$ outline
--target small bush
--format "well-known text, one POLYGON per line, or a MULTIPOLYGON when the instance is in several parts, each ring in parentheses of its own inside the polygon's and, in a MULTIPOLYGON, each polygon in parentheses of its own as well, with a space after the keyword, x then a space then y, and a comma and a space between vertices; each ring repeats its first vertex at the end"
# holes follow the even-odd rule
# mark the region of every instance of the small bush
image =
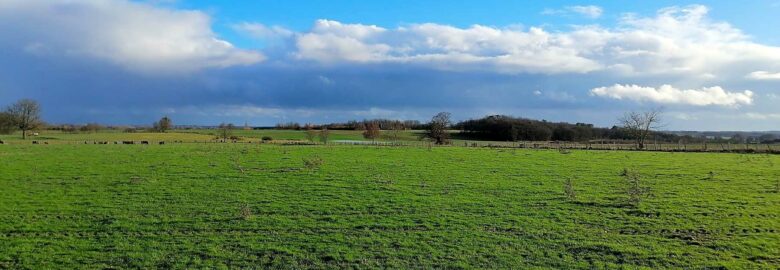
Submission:
POLYGON ((321 157, 313 157, 311 158, 303 158, 303 162, 305 167, 310 170, 312 170, 319 169, 324 162, 321 157))
POLYGON ((242 204, 240 208, 239 209, 239 218, 245 220, 246 220, 252 217, 253 213, 252 214, 252 209, 246 204, 242 204))
POLYGON ((628 204, 634 207, 638 206, 644 198, 651 196, 651 191, 649 187, 643 187, 641 180, 641 175, 637 172, 632 170, 624 169, 624 177, 627 186, 626 191, 628 198, 628 204))
POLYGON ((559 149, 559 153, 564 154, 570 154, 571 152, 571 150, 564 148, 559 148, 558 151, 559 149))
POLYGON ((260 139, 263 141, 272 141, 273 139, 272 137, 268 136, 264 136, 260 139))
POLYGON ((574 190, 574 186, 573 179, 569 178, 568 177, 564 183, 564 194, 565 192, 566 198, 570 201, 572 201, 576 200, 576 191, 574 190))

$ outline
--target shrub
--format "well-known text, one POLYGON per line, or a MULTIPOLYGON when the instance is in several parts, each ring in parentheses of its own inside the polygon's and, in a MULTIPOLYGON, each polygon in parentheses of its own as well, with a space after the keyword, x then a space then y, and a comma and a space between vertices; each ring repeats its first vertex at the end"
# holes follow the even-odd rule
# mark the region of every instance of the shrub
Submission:
POLYGON ((641 175, 637 172, 632 170, 624 169, 624 177, 627 186, 626 191, 628 198, 628 204, 634 207, 638 207, 643 198, 650 197, 651 195, 651 191, 649 187, 644 187, 641 182, 641 175))
POLYGON ((252 209, 246 204, 242 204, 240 208, 239 209, 239 218, 245 220, 246 220, 252 217, 253 213, 252 214, 252 209))
POLYGON ((305 167, 310 170, 312 170, 319 169, 324 162, 321 157, 313 157, 311 158, 303 158, 303 162, 305 167))
POLYGON ((572 201, 576 200, 576 191, 574 190, 573 183, 573 179, 568 177, 564 183, 564 192, 568 200, 572 201))
POLYGON ((273 139, 272 137, 268 136, 264 136, 260 139, 263 141, 272 141, 273 139))

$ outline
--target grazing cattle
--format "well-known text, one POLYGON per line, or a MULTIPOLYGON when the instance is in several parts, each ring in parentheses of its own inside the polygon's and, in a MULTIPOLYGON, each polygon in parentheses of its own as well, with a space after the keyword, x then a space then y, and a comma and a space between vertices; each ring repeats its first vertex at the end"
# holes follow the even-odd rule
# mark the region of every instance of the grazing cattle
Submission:
POLYGON ((39 142, 37 141, 32 141, 32 144, 39 144, 39 142))
POLYGON ((141 144, 146 145, 150 144, 149 143, 148 141, 141 141, 141 144))
POLYGON ((164 141, 160 141, 159 144, 159 145, 163 145, 166 143, 164 141))
POLYGON ((0 145, 4 144, 4 141, 0 140, 0 145))
POLYGON ((126 144, 134 144, 134 141, 124 141, 121 143, 126 144))
POLYGON ((45 141, 44 144, 47 145, 48 145, 48 142, 45 141))

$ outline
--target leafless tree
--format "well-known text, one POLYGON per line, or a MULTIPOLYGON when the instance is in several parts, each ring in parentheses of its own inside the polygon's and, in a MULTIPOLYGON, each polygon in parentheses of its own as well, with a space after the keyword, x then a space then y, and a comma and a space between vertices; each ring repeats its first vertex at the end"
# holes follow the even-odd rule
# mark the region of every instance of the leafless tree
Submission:
POLYGON ((390 127, 389 134, 388 134, 391 141, 396 142, 400 139, 401 132, 402 133, 405 129, 405 128, 402 122, 398 121, 396 122, 391 123, 390 127))
POLYGON ((232 135, 233 130, 235 129, 235 125, 231 123, 221 123, 218 128, 219 132, 219 137, 224 140, 225 140, 229 139, 232 135))
POLYGON ((373 122, 370 122, 366 123, 365 128, 366 128, 364 132, 363 133, 363 137, 367 139, 371 139, 373 141, 380 136, 380 128, 378 123, 371 121, 373 122))
POLYGON ((172 128, 173 124, 171 119, 169 117, 165 116, 153 124, 153 126, 154 130, 159 132, 163 132, 163 133, 172 128))
POLYGON ((427 129, 423 136, 431 140, 437 145, 450 144, 450 135, 447 129, 450 125, 450 120, 451 114, 447 112, 441 112, 436 114, 428 124, 427 129))
POLYGON ((11 117, 15 127, 19 128, 22 132, 22 138, 26 140, 26 132, 39 127, 42 123, 40 116, 40 106, 36 101, 29 99, 22 99, 11 105, 7 110, 7 112, 11 117))
POLYGON ((328 128, 323 126, 320 131, 319 133, 319 137, 320 141, 324 144, 328 144, 330 133, 331 132, 327 129, 328 128))
POLYGON ((317 136, 317 132, 308 124, 307 124, 305 133, 306 139, 310 142, 314 143, 317 136))
POLYGON ((101 129, 106 128, 101 125, 97 123, 89 123, 84 126, 80 127, 80 129, 79 130, 83 132, 96 132, 100 130, 101 129))
POLYGON ((653 109, 645 112, 637 112, 633 111, 627 113, 622 117, 618 119, 619 123, 628 134, 630 136, 634 139, 637 149, 642 150, 645 146, 645 142, 653 131, 661 127, 661 117, 662 111, 659 109, 653 109))

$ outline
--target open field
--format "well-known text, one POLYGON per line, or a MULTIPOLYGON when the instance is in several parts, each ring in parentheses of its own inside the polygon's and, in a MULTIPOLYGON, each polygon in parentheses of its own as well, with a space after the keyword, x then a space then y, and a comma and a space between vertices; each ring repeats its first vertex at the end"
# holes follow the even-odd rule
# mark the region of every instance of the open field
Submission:
MULTIPOLYGON (((44 142, 54 144, 79 144, 99 142, 115 142, 127 140, 134 141, 148 141, 155 143, 160 141, 169 142, 177 141, 186 143, 201 142, 217 142, 218 129, 192 129, 190 130, 177 130, 164 133, 141 132, 135 133, 124 133, 119 131, 105 130, 98 132, 86 132, 66 133, 58 131, 42 131, 39 136, 32 136, 27 140, 22 140, 20 133, 9 135, 0 135, 0 140, 10 144, 29 144, 33 141, 44 142)), ((518 142, 504 141, 487 141, 462 139, 455 130, 451 132, 454 138, 451 143, 456 146, 512 148, 555 149, 628 150, 634 150, 636 146, 629 141, 616 143, 606 142, 545 142, 523 141, 518 142)), ((648 143, 646 151, 706 152, 768 153, 776 154, 780 154, 780 144, 711 143, 648 143)), ((231 134, 240 138, 242 142, 259 142, 264 137, 271 137, 277 144, 292 141, 307 141, 305 130, 281 130, 263 129, 261 130, 233 130, 231 134)), ((421 131, 413 130, 399 132, 397 140, 392 140, 386 131, 375 141, 380 142, 393 142, 397 144, 409 146, 428 146, 430 142, 420 140, 421 131)), ((359 141, 370 141, 363 138, 362 131, 352 130, 331 130, 329 140, 333 144, 352 144, 359 141)), ((314 142, 320 143, 318 136, 314 142)))
POLYGON ((602 268, 773 268, 780 264, 780 194, 778 190, 780 155, 601 151, 570 151, 444 147, 290 146, 259 144, 76 145, 56 144, 48 145, 10 144, 0 148, 0 268, 20 269, 29 268, 205 267, 350 268, 602 268), (636 206, 629 205, 623 168, 638 172, 650 193, 636 206), (566 199, 564 183, 571 178, 576 199, 566 199))
MULTIPOLYGON (((69 143, 89 141, 114 141, 131 140, 140 141, 144 140, 149 141, 170 141, 197 142, 215 140, 219 130, 211 129, 194 129, 192 130, 178 130, 165 133, 140 132, 134 133, 126 133, 119 131, 115 131, 103 130, 99 132, 81 132, 71 133, 56 131, 41 131, 39 136, 32 136, 26 140, 21 140, 21 133, 9 135, 0 135, 0 139, 9 143, 24 144, 29 144, 32 140, 43 141, 47 141, 51 143, 69 143)), ((246 141, 258 141, 267 136, 275 140, 306 140, 306 135, 304 131, 298 130, 233 130, 231 134, 241 138, 246 141)), ((331 130, 329 139, 332 141, 345 140, 355 141, 356 140, 363 140, 362 131, 348 130, 331 130)), ((406 141, 419 141, 418 131, 404 131, 399 134, 399 140, 406 141)), ((388 140, 386 135, 378 139, 379 141, 388 140)))

